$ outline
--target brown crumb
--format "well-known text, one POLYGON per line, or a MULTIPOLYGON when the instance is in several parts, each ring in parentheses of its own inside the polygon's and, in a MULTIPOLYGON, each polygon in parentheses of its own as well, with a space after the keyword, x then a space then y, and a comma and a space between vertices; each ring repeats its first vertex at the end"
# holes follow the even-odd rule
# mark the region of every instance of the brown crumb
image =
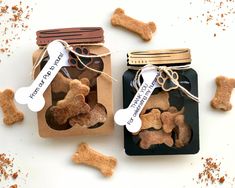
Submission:
POLYGON ((224 176, 222 176, 221 178, 220 176, 219 183, 223 184, 225 180, 224 176))
POLYGON ((17 7, 17 5, 13 6, 12 5, 12 10, 16 11, 20 9, 17 7))
POLYGON ((19 168, 18 171, 15 167, 14 160, 15 159, 10 156, 12 155, 8 155, 4 153, 0 153, 0 181, 0 185, 2 185, 1 183, 7 183, 9 187, 10 188, 16 188, 19 186, 16 184, 14 184, 10 186, 10 183, 14 182, 12 181, 16 181, 20 173, 21 175, 21 171, 19 168))
POLYGON ((15 179, 18 177, 18 172, 14 172, 16 173, 12 174, 12 178, 15 179))
POLYGON ((18 187, 17 184, 13 184, 15 185, 12 185, 8 188, 17 188, 18 187))
POLYGON ((221 166, 220 168, 221 162, 218 162, 217 159, 213 159, 212 157, 206 158, 204 160, 203 156, 201 159, 203 162, 203 169, 202 171, 198 173, 198 179, 196 180, 197 184, 205 184, 207 187, 210 184, 216 184, 220 183, 221 184, 225 182, 225 177, 227 177, 227 174, 226 174, 223 176, 219 175, 221 174, 221 166))

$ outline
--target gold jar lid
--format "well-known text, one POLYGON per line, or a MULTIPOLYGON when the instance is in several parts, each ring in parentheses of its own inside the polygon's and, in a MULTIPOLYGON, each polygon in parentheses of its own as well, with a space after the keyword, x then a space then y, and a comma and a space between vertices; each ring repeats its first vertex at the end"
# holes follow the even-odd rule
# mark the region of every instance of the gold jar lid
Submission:
POLYGON ((128 65, 133 66, 131 65, 140 66, 149 64, 158 65, 179 64, 190 64, 191 62, 191 58, 190 49, 186 48, 181 48, 183 49, 169 49, 161 50, 141 51, 134 51, 127 54, 127 59, 128 65))

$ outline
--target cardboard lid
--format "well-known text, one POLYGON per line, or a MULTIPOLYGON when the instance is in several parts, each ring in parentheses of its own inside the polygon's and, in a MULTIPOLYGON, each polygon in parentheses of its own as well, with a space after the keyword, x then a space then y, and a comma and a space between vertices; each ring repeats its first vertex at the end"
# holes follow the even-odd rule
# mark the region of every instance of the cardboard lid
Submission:
POLYGON ((37 38, 36 38, 38 47, 39 46, 44 46, 53 41, 53 40, 60 39, 65 41, 70 44, 93 43, 102 43, 104 42, 103 29, 100 27, 81 27, 79 28, 66 28, 54 29, 44 30, 40 30, 36 32, 37 38))
POLYGON ((171 64, 169 65, 176 64, 190 64, 191 62, 191 58, 190 49, 184 48, 186 49, 170 49, 162 50, 142 51, 137 51, 131 52, 127 54, 127 64, 130 66, 143 66, 148 64, 159 65, 166 65, 171 64))

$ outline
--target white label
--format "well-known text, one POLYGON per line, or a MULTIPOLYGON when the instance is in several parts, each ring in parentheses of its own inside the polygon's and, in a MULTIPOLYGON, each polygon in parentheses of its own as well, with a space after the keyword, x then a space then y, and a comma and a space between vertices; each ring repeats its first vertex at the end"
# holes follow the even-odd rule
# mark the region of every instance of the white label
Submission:
POLYGON ((18 103, 23 104, 27 104, 30 110, 37 112, 41 110, 44 106, 45 105, 45 101, 43 95, 43 94, 50 84, 56 75, 63 66, 69 66, 68 61, 69 57, 68 53, 63 44, 57 41, 54 41, 49 44, 47 48, 48 54, 50 59, 49 60, 44 67, 40 72, 37 77, 32 84, 28 87, 23 87, 18 89, 15 94, 15 99, 18 103))
MULTIPOLYGON (((141 126, 141 120, 139 116, 140 113, 143 108, 154 90, 156 87, 160 87, 157 82, 156 78, 159 74, 160 73, 156 70, 152 70, 146 69, 143 68, 141 72, 144 81, 134 97, 128 108, 124 109, 121 109, 116 112, 114 118, 115 122, 119 125, 122 126, 126 125, 127 130, 133 133, 137 132, 140 130, 141 126)), ((146 66, 150 68, 150 65, 146 66)))

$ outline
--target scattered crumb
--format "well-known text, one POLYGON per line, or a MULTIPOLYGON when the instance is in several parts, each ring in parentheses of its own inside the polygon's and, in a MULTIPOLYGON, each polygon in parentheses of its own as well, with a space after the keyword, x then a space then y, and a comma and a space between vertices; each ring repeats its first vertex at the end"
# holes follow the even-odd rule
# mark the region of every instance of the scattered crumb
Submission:
MULTIPOLYGON (((9 188, 17 188, 19 185, 19 183, 26 179, 28 175, 28 173, 26 177, 24 177, 24 175, 19 168, 17 171, 16 165, 14 163, 14 158, 9 155, 8 155, 4 153, 0 153, 0 185, 4 184, 9 188), (11 185, 14 180, 14 184, 10 186, 10 183, 11 185), (20 178, 18 178, 19 176, 20 174, 20 178)), ((0 187, 2 188, 1 185, 0 187)), ((4 188, 6 188, 5 186, 4 188)))
MULTIPOLYGON (((206 25, 207 26, 215 27, 214 29, 217 31, 225 31, 230 27, 232 27, 231 22, 231 21, 235 19, 235 0, 200 0, 201 7, 200 12, 197 13, 197 16, 193 16, 196 18, 192 18, 192 16, 190 16, 188 20, 190 21, 194 20, 206 25)), ((193 2, 190 2, 190 6, 193 8, 194 5, 193 2)))
POLYGON ((207 186, 210 184, 223 184, 225 181, 225 177, 227 177, 227 174, 221 175, 221 162, 218 162, 218 160, 211 157, 209 158, 205 158, 205 160, 202 156, 201 160, 203 161, 203 169, 202 171, 198 173, 198 178, 196 179, 196 183, 199 184, 204 184, 207 186))
POLYGON ((28 21, 33 10, 29 5, 25 4, 23 0, 19 1, 19 0, 4 2, 0 0, 0 37, 1 35, 0 42, 0 54, 6 54, 4 55, 9 56, 13 53, 12 48, 12 47, 15 43, 15 41, 19 40, 21 37, 21 33, 27 30, 28 28, 28 21))

